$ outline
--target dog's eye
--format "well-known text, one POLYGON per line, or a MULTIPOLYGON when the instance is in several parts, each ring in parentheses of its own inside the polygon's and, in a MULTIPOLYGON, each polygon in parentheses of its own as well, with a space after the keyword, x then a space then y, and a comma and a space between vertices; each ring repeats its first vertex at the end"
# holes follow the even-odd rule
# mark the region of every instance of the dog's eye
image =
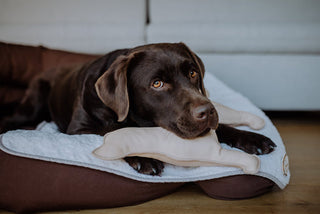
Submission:
POLYGON ((196 77, 198 73, 195 71, 193 70, 189 72, 190 79, 191 78, 195 78, 196 77))
POLYGON ((157 80, 153 82, 152 87, 156 88, 160 88, 163 87, 164 84, 163 81, 157 80))

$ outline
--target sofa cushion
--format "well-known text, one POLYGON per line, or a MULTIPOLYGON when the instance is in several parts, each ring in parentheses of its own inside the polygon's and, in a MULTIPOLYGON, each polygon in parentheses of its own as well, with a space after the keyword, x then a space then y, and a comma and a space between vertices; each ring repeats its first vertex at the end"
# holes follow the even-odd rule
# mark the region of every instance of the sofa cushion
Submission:
POLYGON ((182 3, 178 0, 166 0, 162 1, 150 0, 150 24, 147 29, 147 36, 148 42, 158 42, 167 41, 171 42, 182 41, 186 43, 194 50, 200 52, 279 52, 312 53, 320 51, 320 17, 318 9, 320 6, 320 2, 309 0, 275 0, 269 1, 265 0, 253 1, 248 0, 232 1, 219 0, 207 1, 186 0, 182 3))
POLYGON ((80 52, 91 53, 105 53, 120 48, 124 48, 144 43, 145 5, 145 0, 127 0, 123 1, 111 0, 107 1, 99 0, 84 0, 80 1, 74 0, 70 0, 66 1, 62 0, 53 1, 47 0, 40 0, 18 1, 20 0, 5 1, 1 0, 0 15, 0 39, 7 42, 37 45, 44 45, 51 48, 80 52))

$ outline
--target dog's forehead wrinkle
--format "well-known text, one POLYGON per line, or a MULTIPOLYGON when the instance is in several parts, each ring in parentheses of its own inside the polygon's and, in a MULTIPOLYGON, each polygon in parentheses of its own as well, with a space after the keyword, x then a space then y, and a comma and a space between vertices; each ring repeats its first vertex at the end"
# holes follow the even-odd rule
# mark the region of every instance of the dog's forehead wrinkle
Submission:
POLYGON ((180 73, 181 68, 180 63, 184 61, 183 59, 179 60, 182 61, 178 63, 177 60, 174 60, 165 55, 166 56, 151 56, 147 57, 143 60, 138 63, 133 70, 131 76, 140 81, 149 81, 153 79, 158 78, 162 79, 165 81, 172 81, 174 77, 179 76, 176 74, 180 73))
POLYGON ((183 56, 179 53, 175 51, 166 49, 160 49, 154 49, 147 51, 146 58, 148 60, 149 60, 154 63, 159 63, 159 65, 177 65, 186 60, 187 59, 189 59, 185 57, 187 56, 183 56))

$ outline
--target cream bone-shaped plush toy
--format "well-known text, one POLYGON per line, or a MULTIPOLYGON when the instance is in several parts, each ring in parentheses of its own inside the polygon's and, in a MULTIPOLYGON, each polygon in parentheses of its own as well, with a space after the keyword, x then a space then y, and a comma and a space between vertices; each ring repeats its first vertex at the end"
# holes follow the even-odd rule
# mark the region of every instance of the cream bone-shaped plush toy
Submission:
MULTIPOLYGON (((201 166, 228 166, 241 168, 245 173, 254 174, 258 172, 260 167, 260 161, 258 157, 241 151, 223 149, 218 141, 215 131, 211 130, 207 135, 193 139, 184 139, 177 136, 173 133, 159 127, 153 127, 151 128, 124 128, 108 133, 104 137, 104 142, 102 146, 93 151, 93 154, 100 159, 109 160, 121 159, 127 156, 136 156, 152 158, 160 160, 164 162, 179 166, 186 166, 190 167, 201 166)), ((234 110, 223 105, 213 102, 219 115, 219 123, 236 126, 241 125, 246 125, 253 129, 259 129, 263 128, 265 124, 263 119, 257 116, 247 112, 234 110)))

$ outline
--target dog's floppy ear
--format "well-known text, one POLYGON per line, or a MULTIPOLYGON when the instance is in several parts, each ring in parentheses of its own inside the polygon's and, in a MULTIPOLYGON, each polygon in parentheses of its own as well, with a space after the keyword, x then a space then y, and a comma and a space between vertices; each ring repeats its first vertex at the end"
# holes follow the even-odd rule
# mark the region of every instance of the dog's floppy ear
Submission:
POLYGON ((204 87, 203 79, 204 77, 205 72, 205 68, 203 63, 201 59, 192 51, 191 51, 189 47, 183 43, 179 43, 182 45, 186 48, 194 62, 196 63, 200 70, 201 80, 200 85, 202 94, 205 96, 207 96, 206 91, 204 87))
POLYGON ((201 79, 200 86, 201 84, 201 90, 204 96, 207 96, 205 87, 204 86, 204 77, 205 69, 204 65, 202 61, 195 53, 191 51, 192 54, 197 64, 200 69, 201 79))
POLYGON ((118 122, 124 121, 128 114, 129 110, 129 99, 127 85, 127 70, 130 62, 134 56, 134 54, 131 54, 127 56, 121 55, 119 56, 96 82, 95 85, 96 92, 98 96, 105 105, 111 109, 117 114, 118 118, 118 122))

